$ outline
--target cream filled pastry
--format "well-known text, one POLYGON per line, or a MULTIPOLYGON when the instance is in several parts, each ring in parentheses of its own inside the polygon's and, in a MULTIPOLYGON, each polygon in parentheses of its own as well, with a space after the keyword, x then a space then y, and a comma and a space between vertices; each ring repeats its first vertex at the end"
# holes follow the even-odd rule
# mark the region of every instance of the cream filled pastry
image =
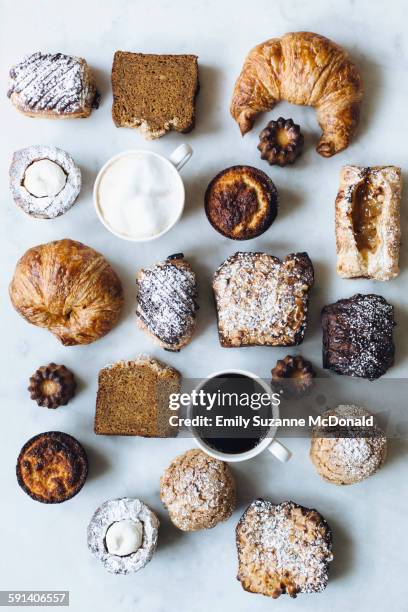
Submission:
POLYGON ((123 557, 135 553, 141 546, 143 538, 143 528, 142 523, 138 520, 123 519, 119 521, 114 522, 108 529, 105 537, 107 550, 110 554, 123 557))
POLYGON ((53 146, 43 145, 34 145, 14 153, 10 169, 10 188, 15 203, 27 214, 36 218, 52 219, 63 214, 69 210, 75 202, 81 189, 81 175, 80 170, 70 155, 66 152, 53 146))

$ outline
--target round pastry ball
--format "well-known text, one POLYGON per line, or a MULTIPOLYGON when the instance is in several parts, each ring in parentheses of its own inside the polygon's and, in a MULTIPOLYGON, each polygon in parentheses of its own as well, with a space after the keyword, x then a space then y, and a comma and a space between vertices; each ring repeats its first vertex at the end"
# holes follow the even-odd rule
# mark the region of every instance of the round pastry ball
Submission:
POLYGON ((161 479, 161 499, 168 511, 171 519, 175 526, 184 531, 195 531, 214 527, 220 522, 229 518, 234 510, 236 503, 236 487, 231 471, 226 463, 211 457, 199 449, 192 449, 175 458, 165 471, 161 479))
POLYGON ((310 454, 311 459, 319 475, 328 482, 339 485, 344 485, 358 483, 372 475, 381 467, 385 460, 387 449, 387 440, 385 434, 378 426, 362 425, 358 422, 364 417, 372 416, 369 412, 360 407, 352 405, 340 405, 323 413, 322 417, 335 416, 339 418, 351 419, 351 423, 346 425, 319 427, 314 429, 311 445, 310 454))

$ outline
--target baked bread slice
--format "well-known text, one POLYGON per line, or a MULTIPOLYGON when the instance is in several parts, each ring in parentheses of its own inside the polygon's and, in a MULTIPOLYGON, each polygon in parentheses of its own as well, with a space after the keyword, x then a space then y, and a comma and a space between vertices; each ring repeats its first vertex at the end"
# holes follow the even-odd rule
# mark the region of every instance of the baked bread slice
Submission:
POLYGON ((301 344, 306 328, 309 293, 314 281, 314 272, 312 263, 306 253, 289 254, 283 261, 269 254, 257 252, 237 252, 226 260, 215 273, 213 283, 214 294, 217 308, 219 340, 222 347, 233 347, 263 345, 276 346, 289 346, 301 344))
POLYGON ((276 505, 267 500, 257 499, 246 510, 238 523, 236 530, 236 538, 239 566, 237 578, 245 590, 254 593, 259 593, 276 599, 284 593, 294 598, 299 593, 319 593, 327 587, 329 563, 333 560, 332 549, 332 532, 326 521, 316 510, 303 507, 290 500, 276 505))
POLYGON ((99 373, 94 430, 96 434, 153 437, 175 437, 179 431, 177 427, 170 425, 169 417, 178 413, 169 409, 169 399, 171 394, 180 392, 181 375, 178 371, 152 358, 143 355, 132 361, 121 361, 105 367, 99 373))
POLYGON ((196 277, 190 265, 181 253, 170 256, 164 261, 148 269, 141 269, 137 275, 137 307, 136 311, 138 326, 145 331, 163 348, 170 351, 178 351, 190 342, 196 326, 196 315, 198 310, 196 277))
POLYGON ((113 95, 112 118, 117 127, 139 128, 146 139, 154 139, 163 136, 167 131, 174 130, 184 133, 191 131, 195 123, 195 101, 199 88, 197 55, 157 55, 117 51, 114 56, 112 71, 112 85, 113 95))
POLYGON ((362 167, 356 166, 344 166, 341 171, 339 191, 336 200, 336 225, 337 271, 342 278, 356 278, 361 277, 385 281, 395 277, 400 273, 398 265, 401 235, 400 220, 400 205, 402 181, 400 168, 393 166, 362 167))
POLYGON ((11 68, 8 96, 17 109, 26 115, 32 117, 41 117, 53 119, 62 118, 84 118, 89 116, 93 108, 98 108, 100 95, 96 88, 94 77, 85 59, 60 53, 53 54, 37 52, 25 57, 22 61, 11 68))

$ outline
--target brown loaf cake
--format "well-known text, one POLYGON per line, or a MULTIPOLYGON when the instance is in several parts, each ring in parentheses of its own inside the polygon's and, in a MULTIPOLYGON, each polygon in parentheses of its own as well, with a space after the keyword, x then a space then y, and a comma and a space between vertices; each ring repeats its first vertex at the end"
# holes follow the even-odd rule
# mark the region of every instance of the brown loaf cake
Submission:
POLYGON ((193 129, 195 121, 195 99, 199 88, 197 55, 162 55, 146 54, 116 51, 112 68, 112 84, 113 96, 112 117, 116 126, 139 128, 147 139, 158 138, 170 130, 186 133, 193 129))
POLYGON ((121 361, 105 367, 99 373, 95 421, 94 429, 96 434, 153 437, 169 437, 177 435, 178 429, 169 423, 170 416, 178 413, 169 410, 169 399, 170 393, 180 393, 180 373, 175 369, 149 357, 140 356, 134 361, 121 361))

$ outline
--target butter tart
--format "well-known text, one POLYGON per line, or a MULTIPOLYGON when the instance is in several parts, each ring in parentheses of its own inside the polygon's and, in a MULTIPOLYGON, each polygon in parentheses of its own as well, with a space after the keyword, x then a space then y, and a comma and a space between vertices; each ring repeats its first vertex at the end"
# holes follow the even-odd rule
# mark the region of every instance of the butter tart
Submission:
POLYGON ((39 406, 54 409, 66 404, 75 396, 76 382, 73 373, 63 365, 59 365, 51 363, 46 366, 41 366, 30 378, 29 390, 31 399, 35 400, 39 406))
POLYGON ((280 117, 276 120, 270 121, 260 134, 260 141, 258 145, 258 149, 261 153, 261 159, 266 160, 271 165, 278 165, 282 167, 294 163, 301 154, 303 149, 304 138, 300 130, 300 126, 294 123, 292 119, 286 119, 280 117))
POLYGON ((207 217, 212 226, 223 236, 236 240, 246 240, 254 238, 265 232, 275 220, 278 209, 278 196, 276 188, 273 182, 262 170, 249 166, 233 166, 222 171, 214 177, 208 186, 205 195, 205 209, 207 217))
POLYGON ((286 396, 294 398, 299 398, 307 394, 313 386, 316 374, 311 363, 299 355, 294 356, 288 355, 283 359, 277 361, 276 365, 272 370, 272 387, 286 396))
POLYGON ((68 346, 91 343, 109 332, 118 320, 124 300, 121 282, 117 275, 102 255, 84 244, 68 239, 64 239, 36 246, 28 250, 18 262, 9 289, 10 297, 14 307, 20 315, 33 325, 46 328, 58 338, 63 345, 68 346))
POLYGON ((88 473, 88 462, 86 453, 83 447, 74 437, 62 432, 51 431, 39 434, 28 440, 21 450, 17 460, 16 472, 18 483, 25 493, 35 500, 44 503, 62 503, 73 497, 80 491, 84 484, 88 473))
POLYGON ((340 186, 336 200, 336 226, 337 272, 342 278, 356 278, 360 277, 386 281, 399 275, 399 256, 401 235, 400 222, 400 205, 402 181, 400 168, 393 166, 378 166, 372 167, 346 166, 341 170, 340 186))

